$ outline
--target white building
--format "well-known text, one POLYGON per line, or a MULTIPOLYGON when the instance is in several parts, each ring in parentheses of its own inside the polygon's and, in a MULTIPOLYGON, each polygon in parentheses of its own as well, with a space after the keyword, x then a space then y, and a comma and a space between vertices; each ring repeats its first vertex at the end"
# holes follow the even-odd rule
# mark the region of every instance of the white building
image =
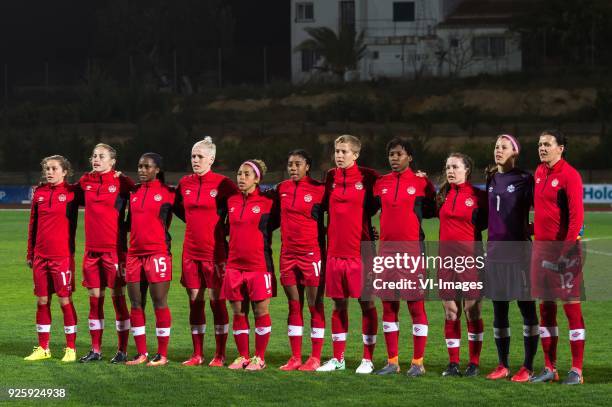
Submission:
MULTIPOLYGON (((292 28, 291 39, 292 49, 310 37, 303 28, 327 26, 337 32, 343 27, 353 28, 358 33, 363 30, 367 52, 357 70, 360 79, 365 80, 386 77, 397 77, 440 76, 444 75, 467 76, 483 73, 494 74, 521 70, 522 58, 520 47, 520 37, 509 29, 512 15, 518 11, 525 1, 493 0, 420 0, 406 1, 384 0, 292 0, 292 28)), ((321 71, 314 69, 321 62, 313 51, 292 52, 292 78, 294 82, 305 82, 321 71)))

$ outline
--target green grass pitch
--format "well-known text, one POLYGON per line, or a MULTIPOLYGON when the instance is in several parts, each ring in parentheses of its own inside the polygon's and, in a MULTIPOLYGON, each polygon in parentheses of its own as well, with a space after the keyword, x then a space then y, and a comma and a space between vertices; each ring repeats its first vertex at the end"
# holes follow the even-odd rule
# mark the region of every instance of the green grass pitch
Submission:
MULTIPOLYGON (((199 367, 186 368, 179 364, 191 354, 187 296, 179 282, 183 224, 175 218, 171 230, 173 238, 174 277, 168 301, 174 318, 169 354, 170 365, 160 368, 117 366, 107 363, 116 343, 111 301, 106 301, 107 328, 104 334, 103 362, 84 365, 60 363, 64 341, 61 313, 56 298, 52 303, 53 317, 51 344, 53 359, 40 362, 22 361, 36 343, 34 320, 35 310, 31 273, 25 264, 28 211, 0 211, 0 256, 2 267, 0 274, 0 307, 1 313, 0 338, 0 400, 7 400, 7 388, 65 388, 67 399, 47 402, 79 405, 150 404, 181 405, 210 404, 219 405, 295 403, 314 405, 468 405, 491 404, 528 405, 610 405, 612 397, 612 301, 587 301, 584 306, 587 335, 585 362, 585 386, 565 387, 557 384, 535 385, 486 381, 483 376, 495 367, 497 360, 492 331, 492 307, 490 301, 483 302, 485 337, 481 362, 481 377, 472 379, 439 377, 448 360, 443 335, 443 311, 439 302, 429 301, 427 306, 430 328, 425 360, 427 375, 414 381, 401 374, 393 377, 360 376, 353 373, 361 357, 361 325, 359 308, 355 300, 350 303, 350 330, 347 349, 347 371, 327 374, 278 371, 290 354, 286 331, 286 300, 282 291, 271 303, 273 330, 267 356, 267 370, 256 373, 199 367)), ((90 348, 87 328, 88 303, 86 290, 78 284, 74 297, 79 320, 77 352, 80 357, 90 348)), ((586 232, 588 238, 612 238, 612 213, 587 213, 586 232)), ((521 321, 517 306, 511 306, 511 323, 514 333, 511 350, 511 368, 517 371, 522 361, 521 321)), ((401 311, 400 363, 404 369, 411 358, 410 317, 404 305, 401 311)), ((560 333, 558 365, 562 378, 569 367, 570 360, 566 321, 561 308, 558 319, 560 333)), ((381 368, 387 359, 382 329, 380 325, 374 365, 381 368)), ((77 283, 80 279, 80 262, 83 251, 82 212, 77 240, 77 283)), ((595 268, 603 274, 611 272, 609 254, 590 259, 602 265, 595 268)), ((150 348, 155 350, 154 318, 148 304, 148 333, 150 348)), ((425 220, 424 225, 429 238, 437 236, 437 221, 425 220)), ((205 339, 206 359, 209 360, 214 344, 213 334, 208 333, 205 339)), ((597 287, 612 298, 612 286, 609 278, 597 287)), ((328 325, 323 359, 331 355, 330 330, 328 325)), ((237 356, 231 333, 228 342, 228 360, 237 356)), ((537 371, 543 364, 540 348, 535 363, 537 371)), ((306 333, 303 347, 306 354, 310 348, 310 339, 306 333)), ((467 341, 463 341, 462 362, 467 359, 467 341)), ((275 232, 274 253, 278 257, 279 239, 275 232)), ((328 305, 326 318, 329 326, 331 309, 328 305)), ((13 404, 29 403, 33 400, 11 401, 13 404)), ((132 338, 128 352, 134 353, 132 338)), ((213 320, 207 305, 208 321, 213 320)), ((308 311, 304 318, 308 327, 308 311)), ((465 340, 465 321, 462 328, 465 340)))

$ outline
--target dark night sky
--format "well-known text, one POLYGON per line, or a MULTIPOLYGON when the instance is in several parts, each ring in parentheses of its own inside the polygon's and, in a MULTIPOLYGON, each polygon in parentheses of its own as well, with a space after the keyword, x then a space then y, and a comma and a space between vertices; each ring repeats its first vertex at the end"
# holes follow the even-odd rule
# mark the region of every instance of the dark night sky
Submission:
MULTIPOLYGON (((56 64, 69 66, 73 62, 85 60, 92 52, 96 25, 95 4, 103 0, 0 0, 0 64, 9 63, 13 72, 17 71, 25 77, 30 66, 34 65, 39 72, 39 67, 46 59, 53 60, 56 64)), ((289 75, 290 32, 290 0, 229 0, 236 23, 235 38, 234 44, 237 48, 268 46, 276 51, 269 61, 271 71, 279 76, 289 75)))

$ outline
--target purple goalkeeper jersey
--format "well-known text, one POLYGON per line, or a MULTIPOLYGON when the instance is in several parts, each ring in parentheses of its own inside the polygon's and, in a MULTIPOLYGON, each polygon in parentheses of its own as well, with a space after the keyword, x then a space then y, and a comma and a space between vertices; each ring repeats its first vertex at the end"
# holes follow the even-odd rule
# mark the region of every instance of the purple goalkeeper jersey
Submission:
POLYGON ((529 211, 533 204, 534 179, 532 175, 519 169, 514 169, 506 173, 497 173, 487 182, 488 202, 489 207, 488 216, 488 261, 501 262, 521 262, 525 260, 527 243, 509 243, 513 242, 526 242, 530 240, 529 225, 529 211))

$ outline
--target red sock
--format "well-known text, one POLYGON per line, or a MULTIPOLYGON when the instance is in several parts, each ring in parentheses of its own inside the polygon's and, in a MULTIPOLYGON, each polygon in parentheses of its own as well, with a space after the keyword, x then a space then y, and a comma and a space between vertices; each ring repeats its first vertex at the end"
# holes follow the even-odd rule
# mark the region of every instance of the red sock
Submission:
POLYGON ((131 328, 132 335, 133 335, 137 350, 137 353, 142 354, 147 354, 146 332, 145 329, 146 321, 144 311, 140 308, 136 308, 132 307, 130 316, 131 328))
POLYGON ((51 323, 52 317, 51 318, 50 302, 46 302, 48 303, 43 305, 37 303, 36 320, 36 327, 38 336, 38 340, 39 346, 45 349, 49 349, 49 344, 51 323))
POLYGON ((389 361, 398 357, 399 327, 399 321, 398 317, 399 309, 399 301, 382 301, 383 305, 383 329, 389 361))
POLYGON ((569 335, 572 358, 572 368, 582 375, 583 360, 585 344, 585 326, 581 309, 581 303, 572 303, 570 304, 564 304, 564 310, 568 320, 569 326, 569 335))
POLYGON ((347 310, 345 309, 343 310, 333 310, 332 315, 332 337, 333 353, 333 357, 340 361, 344 359, 344 354, 346 346, 346 341, 348 330, 348 323, 349 323, 347 310))
POLYGON ((364 343, 363 352, 363 358, 368 360, 372 360, 377 338, 378 320, 377 311, 375 307, 372 307, 362 313, 362 327, 363 345, 364 343))
POLYGON ((452 321, 453 320, 445 320, 445 336, 447 349, 450 363, 459 363, 460 348, 461 336, 461 323, 460 319, 452 321))
POLYGON ((203 342, 206 329, 206 321, 204 308, 205 304, 204 300, 189 300, 190 308, 189 319, 191 327, 191 332, 193 347, 193 355, 198 356, 203 356, 203 342))
POLYGON ((540 314, 541 318, 540 323, 540 335, 544 356, 545 366, 552 370, 554 370, 556 366, 556 357, 558 338, 558 329, 556 317, 557 311, 557 304, 553 302, 544 302, 540 304, 540 314))
POLYGON ((229 328, 229 318, 225 300, 217 300, 209 302, 213 313, 215 328, 215 334, 216 348, 215 357, 225 359, 226 351, 226 345, 229 328))
POLYGON ((424 355, 428 334, 428 320, 425 308, 425 303, 422 301, 408 301, 408 308, 412 318, 413 328, 413 363, 422 362, 424 355))
POLYGON ((325 329, 325 319, 324 306, 323 302, 318 302, 315 307, 308 306, 311 314, 311 332, 312 352, 311 356, 320 360, 324 341, 325 329))
POLYGON ((62 305, 61 307, 63 314, 64 324, 64 328, 66 340, 66 346, 70 348, 75 349, 75 345, 77 328, 77 318, 76 311, 72 302, 68 303, 70 304, 62 305))
POLYGON ((249 347, 249 326, 247 317, 244 315, 235 314, 233 318, 233 333, 238 352, 241 356, 248 359, 250 354, 249 347))
POLYGON ((288 318, 288 336, 293 357, 301 359, 302 355, 302 349, 303 323, 302 305, 299 301, 289 300, 288 305, 289 305, 288 318))
POLYGON ((166 308, 159 308, 155 309, 156 325, 156 333, 158 344, 158 348, 157 353, 162 356, 167 357, 169 338, 170 338, 171 324, 171 314, 169 308, 165 307, 166 308))
POLYGON ((118 338, 118 350, 122 352, 126 352, 129 336, 129 331, 131 327, 130 319, 130 315, 127 307, 125 295, 117 295, 112 297, 113 305, 115 310, 116 322, 116 327, 118 338))
POLYGON ((483 336, 483 319, 479 319, 474 321, 467 321, 468 329, 469 353, 469 360, 471 364, 479 365, 481 350, 482 350, 483 336))
POLYGON ((94 352, 100 353, 102 337, 104 326, 104 311, 103 307, 104 301, 104 297, 99 297, 89 296, 89 302, 90 306, 89 313, 89 330, 91 338, 91 347, 94 352))
POLYGON ((255 318, 255 334, 256 332, 255 345, 256 349, 255 352, 255 356, 259 357, 263 360, 265 360, 265 354, 268 344, 270 338, 271 328, 271 319, 269 314, 255 318))

